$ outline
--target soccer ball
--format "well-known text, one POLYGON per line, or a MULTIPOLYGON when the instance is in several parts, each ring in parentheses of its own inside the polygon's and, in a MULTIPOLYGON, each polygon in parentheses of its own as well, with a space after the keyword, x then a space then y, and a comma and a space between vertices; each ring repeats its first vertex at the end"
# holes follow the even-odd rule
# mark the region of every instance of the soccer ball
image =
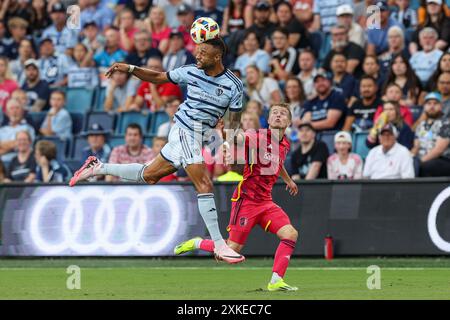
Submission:
POLYGON ((196 44, 199 44, 212 39, 218 38, 220 34, 219 26, 216 21, 208 17, 200 17, 194 21, 191 27, 190 31, 191 37, 196 44))

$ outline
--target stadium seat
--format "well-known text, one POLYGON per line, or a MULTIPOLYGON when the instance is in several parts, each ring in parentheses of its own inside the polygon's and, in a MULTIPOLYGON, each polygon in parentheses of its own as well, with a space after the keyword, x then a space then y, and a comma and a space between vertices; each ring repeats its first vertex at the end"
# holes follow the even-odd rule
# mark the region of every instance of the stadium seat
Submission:
POLYGON ((35 141, 37 142, 38 141, 45 140, 53 142, 56 146, 57 150, 57 160, 60 161, 65 161, 66 157, 66 153, 69 145, 70 145, 70 141, 64 140, 62 140, 57 137, 40 137, 35 141))
POLYGON ((136 123, 140 125, 144 133, 146 132, 148 127, 149 121, 151 117, 151 114, 147 113, 137 112, 124 112, 118 115, 118 122, 116 126, 116 134, 124 134, 128 125, 132 123, 136 123))
POLYGON ((330 154, 331 154, 335 152, 334 143, 334 137, 337 132, 337 131, 332 130, 334 131, 325 131, 320 133, 319 139, 324 142, 327 146, 330 154))
POLYGON ((413 116, 414 123, 415 122, 419 119, 423 111, 423 107, 421 106, 412 106, 409 108, 413 116))
POLYGON ((80 160, 82 160, 82 152, 85 147, 88 146, 87 138, 84 136, 77 136, 75 137, 74 137, 72 145, 72 150, 71 154, 73 159, 80 160))
POLYGON ((92 112, 88 115, 85 127, 85 130, 88 130, 90 126, 94 123, 98 123, 102 126, 104 130, 109 130, 113 133, 115 122, 115 114, 106 112, 96 111, 97 112, 92 112))
POLYGON ((40 129, 41 125, 44 120, 46 116, 47 112, 30 112, 26 115, 30 117, 33 124, 33 126, 37 132, 40 129))
POLYGON ((79 113, 71 112, 70 114, 72 121, 72 133, 75 135, 79 134, 83 129, 84 126, 85 116, 83 113, 79 113))
POLYGON ((66 91, 66 109, 70 112, 86 113, 90 111, 93 103, 94 97, 95 89, 75 88, 68 88, 66 91))
POLYGON ((145 135, 144 138, 144 144, 149 147, 151 148, 152 147, 152 143, 153 141, 154 135, 145 135))
POLYGON ((168 121, 169 121, 169 117, 166 112, 162 111, 159 111, 154 113, 150 128, 149 133, 151 134, 155 134, 156 136, 159 126, 162 124, 168 121))
POLYGON ((103 105, 105 100, 106 92, 106 88, 102 87, 99 87, 96 92, 96 95, 94 107, 94 111, 103 111, 104 109, 103 105))
POLYGON ((108 142, 112 149, 113 148, 117 146, 125 144, 125 139, 124 135, 116 135, 109 137, 108 142))
POLYGON ((354 152, 361 156, 364 160, 367 156, 370 150, 366 145, 366 141, 368 134, 369 133, 363 132, 359 133, 355 133, 353 137, 353 152, 354 152))

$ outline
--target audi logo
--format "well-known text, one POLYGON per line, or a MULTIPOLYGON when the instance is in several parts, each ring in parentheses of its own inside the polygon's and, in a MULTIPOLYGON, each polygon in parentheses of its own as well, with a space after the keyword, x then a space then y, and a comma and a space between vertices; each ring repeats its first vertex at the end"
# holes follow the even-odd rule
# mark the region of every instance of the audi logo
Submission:
POLYGON ((141 187, 120 186, 116 187, 98 187, 91 186, 71 189, 65 187, 49 189, 46 193, 40 195, 33 207, 27 223, 27 229, 31 244, 40 252, 46 255, 56 255, 66 253, 81 255, 87 255, 95 253, 102 253, 110 255, 118 255, 130 252, 142 255, 154 255, 168 248, 175 239, 180 223, 181 205, 176 193, 163 186, 141 187))

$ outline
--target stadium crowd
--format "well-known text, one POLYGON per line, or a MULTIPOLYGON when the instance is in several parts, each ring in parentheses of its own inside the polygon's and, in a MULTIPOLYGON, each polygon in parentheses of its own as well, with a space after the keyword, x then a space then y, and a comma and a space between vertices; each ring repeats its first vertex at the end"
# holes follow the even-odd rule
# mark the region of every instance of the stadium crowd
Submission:
MULTIPOLYGON (((106 163, 150 162, 166 143, 175 113, 186 94, 186 89, 171 83, 156 85, 144 82, 123 73, 114 73, 111 79, 105 78, 104 71, 115 62, 124 62, 164 72, 195 61, 195 45, 189 35, 190 24, 198 17, 207 16, 217 21, 229 49, 223 63, 245 83, 245 107, 241 120, 242 129, 267 128, 268 109, 272 103, 289 102, 293 116, 291 128, 287 132, 292 147, 285 166, 295 179, 394 179, 433 176, 450 176, 450 0, 363 0, 358 2, 351 0, 164 0, 1 0, 0 7, 0 182, 66 182, 87 156, 94 155, 106 163)), ((240 180, 240 167, 213 160, 224 156, 219 152, 213 154, 207 146, 203 151, 211 177, 220 181, 240 180)), ((187 180, 186 174, 181 170, 162 181, 187 180)))

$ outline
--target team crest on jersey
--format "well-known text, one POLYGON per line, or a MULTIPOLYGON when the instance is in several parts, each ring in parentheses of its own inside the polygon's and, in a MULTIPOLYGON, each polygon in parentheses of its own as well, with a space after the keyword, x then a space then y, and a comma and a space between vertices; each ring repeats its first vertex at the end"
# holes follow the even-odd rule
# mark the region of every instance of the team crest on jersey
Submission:
POLYGON ((217 96, 221 96, 223 93, 224 92, 223 89, 219 88, 216 89, 216 94, 217 96))
POLYGON ((248 221, 246 217, 241 217, 239 221, 240 226, 242 227, 246 225, 247 225, 247 224, 248 221))

